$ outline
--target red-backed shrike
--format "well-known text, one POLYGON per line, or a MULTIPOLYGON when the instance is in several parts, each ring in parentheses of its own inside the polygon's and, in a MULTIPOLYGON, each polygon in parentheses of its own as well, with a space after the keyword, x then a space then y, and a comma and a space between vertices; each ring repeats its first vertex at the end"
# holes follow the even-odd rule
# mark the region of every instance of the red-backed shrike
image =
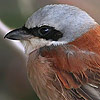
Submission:
POLYGON ((100 28, 99 24, 95 22, 93 18, 90 17, 87 13, 76 7, 64 4, 60 5, 62 4, 56 5, 57 4, 53 5, 48 5, 42 8, 37 11, 29 18, 28 19, 24 26, 18 29, 12 31, 8 33, 5 37, 11 39, 17 40, 21 40, 21 41, 25 48, 25 51, 28 56, 28 60, 27 67, 29 79, 35 92, 36 92, 40 99, 41 100, 100 100, 100 28))

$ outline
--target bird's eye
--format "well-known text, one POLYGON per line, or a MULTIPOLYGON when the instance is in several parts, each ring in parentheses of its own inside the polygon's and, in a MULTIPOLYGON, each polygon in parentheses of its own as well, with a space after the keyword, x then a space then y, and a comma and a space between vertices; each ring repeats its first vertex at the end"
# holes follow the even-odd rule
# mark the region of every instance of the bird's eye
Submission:
POLYGON ((42 26, 44 27, 40 27, 38 30, 38 33, 42 36, 46 36, 51 30, 51 28, 46 26, 42 26))

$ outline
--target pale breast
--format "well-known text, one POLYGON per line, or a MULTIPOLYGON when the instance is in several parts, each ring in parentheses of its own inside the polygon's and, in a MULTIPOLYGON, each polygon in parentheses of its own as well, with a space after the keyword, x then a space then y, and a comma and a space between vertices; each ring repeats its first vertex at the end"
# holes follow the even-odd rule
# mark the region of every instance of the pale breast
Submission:
POLYGON ((71 92, 70 91, 65 89, 62 85, 62 84, 59 79, 57 75, 56 74, 56 73, 52 68, 51 66, 53 66, 51 62, 48 62, 48 59, 44 57, 41 56, 38 51, 34 51, 36 52, 32 52, 29 56, 27 68, 28 70, 28 76, 32 86, 34 90, 40 99, 41 100, 73 100, 71 96, 71 92))

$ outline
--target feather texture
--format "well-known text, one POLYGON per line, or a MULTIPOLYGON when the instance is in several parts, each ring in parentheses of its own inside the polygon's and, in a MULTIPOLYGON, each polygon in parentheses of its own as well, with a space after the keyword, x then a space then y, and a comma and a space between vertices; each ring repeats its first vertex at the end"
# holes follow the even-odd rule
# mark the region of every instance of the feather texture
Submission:
MULTIPOLYGON (((37 51, 35 51, 36 53, 32 52, 29 57, 28 68, 30 70, 29 72, 29 76, 31 76, 30 81, 32 82, 33 88, 36 84, 32 81, 33 76, 35 75, 37 81, 43 83, 43 82, 46 84, 44 90, 45 92, 46 90, 46 98, 42 98, 41 100, 50 100, 100 100, 100 26, 96 26, 96 27, 75 40, 75 41, 72 42, 68 44, 57 46, 46 46, 41 48, 37 51), (36 56, 37 53, 37 56, 33 61, 33 57, 32 59, 31 56, 36 56), (55 94, 54 94, 53 93, 51 98, 50 96, 52 92, 55 92, 55 94), (34 69, 37 69, 36 73, 33 72, 34 69), (49 86, 51 90, 48 90, 48 88, 49 86), (43 63, 41 65, 41 61, 45 63, 43 63), (45 71, 43 70, 44 68, 45 70, 45 71), (43 80, 44 80, 46 81, 44 82, 43 80), (55 96, 56 93, 57 96, 55 96), (61 98, 58 97, 61 96, 61 98), (39 58, 42 57, 41 59, 39 58), (35 63, 38 62, 40 63, 35 63), (37 74, 40 73, 42 74, 37 74), (40 78, 39 80, 37 79, 40 78), (48 83, 48 87, 47 86, 48 83)), ((38 94, 40 98, 44 96, 39 94, 40 89, 42 86, 38 89, 37 95, 38 94)), ((36 86, 39 87, 39 86, 40 85, 36 86)), ((37 91, 37 89, 34 90, 37 91)))

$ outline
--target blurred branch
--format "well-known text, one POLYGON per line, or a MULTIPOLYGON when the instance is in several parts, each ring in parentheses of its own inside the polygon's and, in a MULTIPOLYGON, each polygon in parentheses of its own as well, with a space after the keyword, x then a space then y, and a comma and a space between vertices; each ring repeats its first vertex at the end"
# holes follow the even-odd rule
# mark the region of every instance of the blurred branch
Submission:
POLYGON ((1 35, 5 35, 6 33, 7 32, 11 30, 5 25, 4 24, 0 19, 0 33, 1 35))
MULTIPOLYGON (((20 41, 9 40, 5 39, 5 41, 6 41, 14 47, 15 49, 20 50, 18 51, 24 55, 24 49, 20 41)), ((4 37, 6 33, 10 31, 10 27, 9 29, 0 19, 0 34, 2 37, 3 38, 4 37)))

